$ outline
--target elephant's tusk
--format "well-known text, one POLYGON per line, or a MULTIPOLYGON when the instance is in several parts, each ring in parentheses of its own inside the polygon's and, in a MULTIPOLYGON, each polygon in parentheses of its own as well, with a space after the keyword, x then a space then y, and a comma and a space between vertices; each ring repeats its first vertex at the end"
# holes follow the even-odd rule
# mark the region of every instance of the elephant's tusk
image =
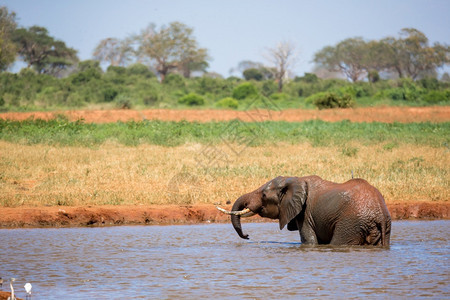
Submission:
POLYGON ((254 215, 256 213, 254 213, 249 209, 247 208, 240 211, 229 211, 224 209, 217 206, 216 207, 217 209, 222 212, 229 215, 235 215, 245 217, 249 217, 254 215))

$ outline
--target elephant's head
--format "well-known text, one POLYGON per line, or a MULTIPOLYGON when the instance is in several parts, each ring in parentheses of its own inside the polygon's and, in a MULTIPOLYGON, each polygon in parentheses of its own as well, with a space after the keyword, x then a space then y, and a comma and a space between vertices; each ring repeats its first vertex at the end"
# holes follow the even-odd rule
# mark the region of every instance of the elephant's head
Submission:
POLYGON ((231 215, 231 221, 234 228, 241 238, 248 239, 248 235, 244 234, 241 227, 240 217, 247 217, 257 214, 263 217, 274 219, 279 219, 280 230, 282 229, 301 212, 305 203, 307 196, 307 183, 303 180, 297 177, 278 177, 263 185, 254 191, 243 195, 236 200, 232 207, 232 211, 228 211, 218 208, 221 211, 231 215))

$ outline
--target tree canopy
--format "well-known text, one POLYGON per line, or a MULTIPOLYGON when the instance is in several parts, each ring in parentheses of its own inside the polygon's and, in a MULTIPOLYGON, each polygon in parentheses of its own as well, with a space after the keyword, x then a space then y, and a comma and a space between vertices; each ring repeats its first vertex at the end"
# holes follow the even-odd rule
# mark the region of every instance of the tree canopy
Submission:
POLYGON ((450 47, 436 43, 432 46, 429 46, 429 41, 425 34, 414 28, 403 28, 400 33, 401 38, 397 39, 390 37, 384 39, 379 43, 385 43, 388 50, 384 58, 391 70, 395 70, 400 78, 405 77, 416 79, 420 76, 426 76, 436 71, 436 69, 450 62, 450 47))
POLYGON ((136 37, 138 45, 137 53, 141 59, 150 63, 155 69, 160 76, 162 82, 170 71, 176 71, 183 74, 185 77, 189 77, 192 71, 204 71, 208 65, 207 61, 209 58, 207 53, 207 49, 198 47, 197 42, 193 36, 193 29, 180 22, 172 22, 168 26, 163 26, 158 30, 155 24, 151 24, 136 37))
POLYGON ((325 67, 330 71, 341 71, 349 79, 354 82, 362 79, 374 71, 395 73, 399 78, 406 77, 415 79, 432 75, 437 69, 450 62, 450 47, 436 43, 432 46, 429 45, 429 41, 425 34, 414 28, 403 28, 400 33, 400 38, 388 37, 381 40, 375 40, 367 42, 361 38, 350 38, 340 42, 334 46, 326 46, 315 54, 314 62, 321 66, 325 67))
POLYGON ((14 12, 9 13, 7 7, 0 7, 0 71, 4 71, 15 61, 16 51, 16 46, 12 39, 12 35, 16 29, 17 25, 15 18, 16 17, 14 12))
POLYGON ((324 66, 330 71, 341 71, 348 78, 354 82, 358 81, 366 72, 365 62, 366 58, 366 44, 362 38, 349 38, 339 43, 335 46, 327 46, 315 54, 314 61, 320 65, 324 66))
POLYGON ((39 73, 44 73, 56 75, 62 70, 71 65, 78 60, 75 49, 67 47, 63 41, 57 40, 50 36, 46 28, 37 26, 33 26, 29 28, 20 28, 14 31, 13 40, 18 46, 18 53, 28 65, 28 67, 32 67, 39 73))

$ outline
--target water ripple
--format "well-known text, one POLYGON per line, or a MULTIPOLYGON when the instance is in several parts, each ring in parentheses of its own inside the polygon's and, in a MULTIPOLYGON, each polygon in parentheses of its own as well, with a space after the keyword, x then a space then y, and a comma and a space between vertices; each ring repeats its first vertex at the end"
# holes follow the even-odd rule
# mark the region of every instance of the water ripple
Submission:
MULTIPOLYGON (((186 226, 148 226, 95 228, 29 229, 0 230, 0 278, 15 277, 19 297, 25 298, 25 292, 20 289, 26 281, 33 283, 33 298, 56 298, 85 299, 91 297, 102 299, 115 299, 128 297, 139 298, 183 299, 216 297, 221 299, 328 298, 422 298, 450 298, 449 267, 450 245, 447 239, 450 221, 410 222, 394 222, 390 248, 358 247, 305 246, 300 243, 298 232, 278 231, 275 224, 244 224, 252 239, 248 242, 239 238, 229 224, 217 224, 186 226)), ((3 290, 10 289, 4 283, 3 290)))

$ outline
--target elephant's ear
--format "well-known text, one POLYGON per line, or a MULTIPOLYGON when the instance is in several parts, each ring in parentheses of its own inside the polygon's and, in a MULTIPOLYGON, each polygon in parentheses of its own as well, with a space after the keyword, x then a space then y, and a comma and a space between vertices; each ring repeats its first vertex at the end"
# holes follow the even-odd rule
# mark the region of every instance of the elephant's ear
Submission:
POLYGON ((282 229, 293 219, 302 211, 304 205, 308 194, 306 182, 296 177, 289 177, 285 179, 284 186, 281 187, 281 192, 280 215, 279 220, 280 230, 282 229))

